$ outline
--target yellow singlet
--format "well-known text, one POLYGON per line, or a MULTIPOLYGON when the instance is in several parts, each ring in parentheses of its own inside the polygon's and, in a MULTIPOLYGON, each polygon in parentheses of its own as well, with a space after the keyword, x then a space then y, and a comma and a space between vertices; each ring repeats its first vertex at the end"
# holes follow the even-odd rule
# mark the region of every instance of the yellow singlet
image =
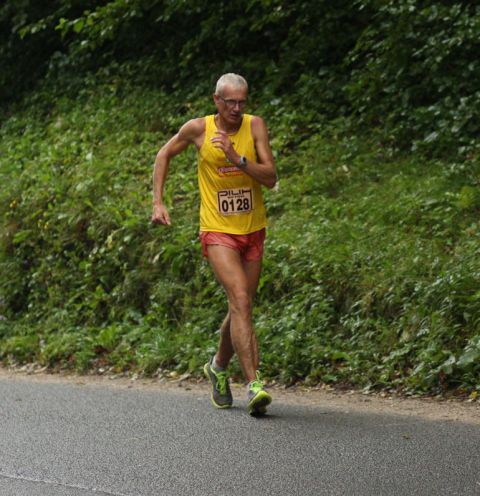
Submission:
MULTIPOLYGON (((206 126, 204 142, 198 152, 198 177, 201 201, 200 212, 200 231, 222 232, 232 234, 248 234, 266 227, 267 223, 266 214, 260 184, 227 160, 223 151, 214 147, 210 141, 217 129, 213 114, 205 117, 206 126)), ((257 161, 256 151, 251 130, 252 115, 244 114, 241 126, 235 134, 229 136, 237 153, 246 157, 248 161, 257 161)))

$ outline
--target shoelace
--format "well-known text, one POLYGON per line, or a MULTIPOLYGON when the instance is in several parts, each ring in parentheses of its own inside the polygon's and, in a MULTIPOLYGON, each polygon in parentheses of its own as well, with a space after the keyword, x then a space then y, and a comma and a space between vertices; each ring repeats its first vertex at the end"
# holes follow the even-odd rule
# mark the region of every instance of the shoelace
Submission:
POLYGON ((260 374, 257 370, 256 375, 256 379, 253 381, 252 382, 250 386, 250 390, 255 393, 259 392, 258 391, 263 389, 263 384, 261 381, 260 374))
POLYGON ((225 395, 227 391, 227 377, 226 372, 217 372, 215 373, 217 380, 217 389, 221 395, 225 395))
POLYGON ((263 389, 263 385, 260 380, 256 380, 252 382, 250 386, 250 391, 256 393, 260 390, 263 389))

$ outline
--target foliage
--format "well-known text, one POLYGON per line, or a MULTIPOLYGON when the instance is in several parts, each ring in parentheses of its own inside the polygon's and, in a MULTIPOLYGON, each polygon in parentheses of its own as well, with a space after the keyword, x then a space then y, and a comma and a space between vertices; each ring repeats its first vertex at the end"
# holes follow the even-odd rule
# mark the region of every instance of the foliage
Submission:
POLYGON ((478 154, 476 139, 479 129, 475 117, 479 110, 480 94, 476 85, 480 71, 477 55, 480 47, 480 10, 474 1, 413 0, 387 1, 365 0, 329 2, 322 0, 314 4, 299 0, 287 3, 281 0, 244 0, 233 2, 138 0, 104 0, 100 2, 65 0, 42 2, 7 0, 0 10, 0 61, 4 70, 0 78, 0 103, 10 103, 46 75, 51 79, 66 82, 72 75, 117 65, 120 74, 133 69, 135 80, 166 89, 189 87, 199 95, 213 84, 216 75, 232 70, 249 75, 248 80, 272 99, 281 99, 305 112, 304 124, 309 130, 319 118, 345 115, 354 129, 376 127, 383 143, 397 150, 410 149, 434 156, 456 155, 463 158, 478 154))
MULTIPOLYGON (((438 156, 454 150, 464 157, 478 152, 477 138, 480 128, 475 116, 480 108, 480 94, 476 82, 480 74, 480 65, 477 55, 480 49, 480 9, 476 2, 464 2, 401 0, 392 0, 380 4, 371 22, 359 38, 355 48, 348 57, 352 72, 347 89, 352 107, 362 124, 373 125, 383 128, 386 136, 392 135, 397 147, 411 146, 412 150, 425 150, 438 156)), ((360 8, 370 8, 375 2, 369 0, 357 2, 360 8)))
MULTIPOLYGON (((197 236, 198 199, 193 150, 179 156, 172 165, 166 194, 174 222, 170 230, 150 225, 151 166, 156 149, 188 118, 211 111, 210 97, 198 98, 186 88, 169 95, 161 90, 147 90, 104 70, 83 80, 81 92, 53 92, 48 84, 34 94, 28 104, 5 121, 0 131, 2 153, 0 157, 2 227, 0 245, 0 315, 0 358, 5 362, 38 362, 50 367, 68 367, 82 371, 97 367, 155 375, 160 370, 196 373, 217 344, 217 330, 225 311, 225 298, 201 256, 197 236)), ((353 137, 343 121, 316 123, 315 132, 302 134, 305 123, 297 109, 261 96, 252 102, 257 112, 267 117, 280 171, 279 188, 265 193, 270 220, 265 262, 255 312, 265 374, 289 384, 303 378, 312 384, 323 381, 370 387, 394 387, 425 391, 455 386, 469 390, 478 386, 480 306, 478 253, 479 160, 451 161, 392 156, 389 150, 362 136, 353 137)), ((240 378, 238 364, 233 371, 240 378)))
POLYGON ((83 10, 100 3, 92 0, 5 0, 0 7, 0 64, 2 68, 0 75, 0 105, 16 100, 26 92, 30 91, 45 75, 50 67, 59 60, 64 60, 63 54, 68 46, 54 32, 60 18, 65 15, 80 16, 83 10))
POLYGON ((197 373, 215 345, 226 301, 199 252, 197 237, 197 192, 193 150, 175 160, 166 192, 175 224, 168 230, 150 225, 151 165, 156 150, 186 119, 212 111, 209 95, 219 74, 229 71, 244 73, 251 84, 251 111, 266 117, 281 177, 279 187, 266 195, 271 224, 255 316, 266 374, 287 383, 301 379, 424 391, 452 387, 478 389, 480 307, 478 249, 480 199, 479 126, 478 62, 480 11, 475 2, 426 0, 317 2, 269 0, 243 0, 235 2, 136 0, 56 1, 6 0, 0 8, 0 119, 0 271, 0 360, 86 370, 96 366, 152 374, 164 369, 197 373))

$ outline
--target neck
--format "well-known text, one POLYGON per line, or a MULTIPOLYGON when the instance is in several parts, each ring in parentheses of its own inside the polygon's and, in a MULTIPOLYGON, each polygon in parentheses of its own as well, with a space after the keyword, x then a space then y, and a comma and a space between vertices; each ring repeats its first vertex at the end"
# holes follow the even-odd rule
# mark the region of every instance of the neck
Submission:
POLYGON ((239 129, 240 128, 243 121, 243 117, 242 116, 242 120, 239 121, 239 124, 230 124, 223 119, 222 118, 220 114, 216 114, 214 118, 216 124, 218 129, 224 131, 228 134, 235 134, 239 129))

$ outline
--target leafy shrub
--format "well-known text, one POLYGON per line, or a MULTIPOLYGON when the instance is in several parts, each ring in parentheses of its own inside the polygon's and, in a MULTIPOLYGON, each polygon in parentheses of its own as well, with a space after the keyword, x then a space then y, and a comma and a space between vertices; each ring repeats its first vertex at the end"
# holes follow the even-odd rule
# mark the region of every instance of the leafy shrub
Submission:
MULTIPOLYGON (((478 152, 478 124, 474 117, 478 112, 480 104, 480 93, 475 82, 480 68, 477 55, 480 45, 480 11, 476 4, 469 2, 451 2, 403 0, 398 2, 393 0, 380 4, 366 29, 359 38, 355 48, 348 57, 352 72, 347 88, 351 104, 363 124, 378 126, 383 129, 387 140, 393 135, 397 147, 410 147, 414 150, 422 150, 440 156, 453 151, 464 157, 478 152)), ((375 2, 367 1, 357 2, 361 8, 370 8, 375 2)))
MULTIPOLYGON (((210 99, 180 90, 173 94, 130 84, 104 71, 85 79, 82 90, 70 95, 73 87, 51 95, 47 84, 1 126, 0 185, 1 236, 0 241, 0 312, 7 320, 0 321, 0 354, 2 361, 28 362, 34 360, 52 367, 68 367, 81 371, 100 366, 155 375, 159 368, 199 374, 206 358, 216 347, 218 329, 226 310, 225 298, 200 253, 197 232, 198 199, 194 150, 185 153, 173 161, 165 194, 174 220, 170 229, 150 225, 152 164, 157 149, 186 119, 212 111, 210 99)), ((375 136, 352 134, 345 119, 314 122, 286 99, 279 106, 267 92, 254 102, 256 112, 268 117, 280 175, 279 187, 265 193, 270 220, 265 261, 254 316, 261 343, 263 367, 267 375, 288 383, 303 379, 313 384, 322 381, 372 387, 396 387, 424 391, 449 387, 476 388, 478 383, 477 355, 479 324, 478 187, 480 164, 475 157, 452 162, 413 155, 393 155, 389 149, 378 144, 375 136)), ((238 363, 232 370, 240 378, 238 363)))

